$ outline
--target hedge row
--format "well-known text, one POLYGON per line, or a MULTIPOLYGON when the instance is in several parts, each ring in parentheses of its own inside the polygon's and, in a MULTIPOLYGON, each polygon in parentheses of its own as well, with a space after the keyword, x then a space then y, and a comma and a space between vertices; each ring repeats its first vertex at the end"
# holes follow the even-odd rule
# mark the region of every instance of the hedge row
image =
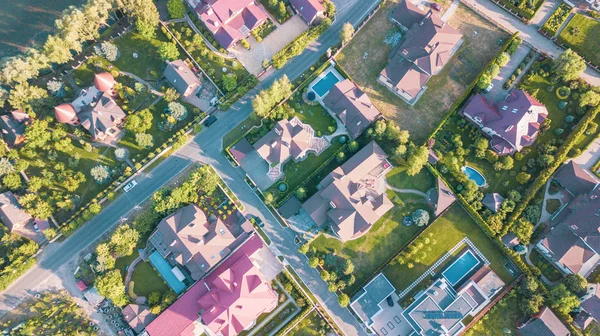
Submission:
MULTIPOLYGON (((492 0, 497 4, 502 6, 506 9, 512 14, 517 14, 515 15, 519 17, 524 18, 528 21, 533 18, 544 2, 544 0, 537 0, 538 2, 535 9, 529 8, 525 6, 521 5, 518 6, 514 5, 512 1, 508 0, 492 0)), ((522 4, 526 4, 526 1, 522 1, 522 4)))
POLYGON ((541 31, 548 34, 551 37, 555 36, 561 26, 570 14, 572 7, 566 4, 567 3, 563 3, 559 5, 559 6, 548 19, 541 28, 541 31))
POLYGON ((521 201, 515 208, 508 220, 507 225, 504 226, 502 235, 506 234, 540 189, 546 184, 549 179, 568 157, 568 153, 576 144, 584 134, 588 125, 600 112, 600 106, 598 106, 584 116, 577 125, 575 129, 568 137, 559 149, 556 155, 553 164, 539 174, 531 185, 527 188, 521 201))
POLYGON ((286 64, 288 60, 302 53, 311 42, 315 40, 325 31, 331 26, 331 20, 325 19, 318 25, 310 28, 298 36, 291 42, 289 43, 272 57, 272 63, 275 68, 280 69, 286 64))
POLYGON ((37 261, 35 257, 31 257, 14 267, 14 263, 6 267, 6 268, 0 275, 0 291, 4 291, 9 285, 35 265, 37 261))

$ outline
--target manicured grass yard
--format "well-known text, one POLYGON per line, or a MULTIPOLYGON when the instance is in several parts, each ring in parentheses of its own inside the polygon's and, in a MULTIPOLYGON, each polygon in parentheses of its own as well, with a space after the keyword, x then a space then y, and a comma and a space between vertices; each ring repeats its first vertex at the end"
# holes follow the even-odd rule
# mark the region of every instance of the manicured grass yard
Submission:
POLYGON ((328 135, 334 133, 329 130, 330 126, 335 132, 336 126, 336 121, 320 104, 314 105, 306 104, 302 99, 301 93, 298 93, 293 96, 287 102, 296 112, 294 115, 304 123, 309 124, 315 131, 315 136, 328 135))
POLYGON ((516 291, 514 290, 509 293, 493 307, 490 310, 487 314, 470 329, 464 334, 467 336, 492 336, 504 334, 504 328, 508 328, 513 335, 519 335, 516 326, 523 317, 518 308, 518 300, 516 291))
POLYGON ((591 63, 600 66, 600 40, 600 22, 593 19, 577 13, 568 24, 558 37, 559 42, 571 48, 591 63))
POLYGON ((509 283, 513 280, 513 276, 508 272, 504 266, 506 258, 496 246, 476 224, 459 204, 456 203, 447 210, 443 216, 439 218, 424 231, 423 234, 433 233, 433 239, 437 240, 437 244, 429 244, 432 250, 427 252, 426 256, 422 258, 421 263, 414 263, 414 268, 408 268, 407 264, 401 265, 396 259, 383 269, 383 272, 392 283, 398 291, 402 291, 413 282, 425 271, 451 248, 457 244, 463 237, 468 237, 475 245, 486 257, 491 263, 491 267, 505 283, 509 283))
POLYGON ((427 84, 428 88, 415 106, 411 107, 385 87, 377 82, 380 71, 386 66, 391 47, 382 42, 389 32, 396 29, 387 17, 400 0, 394 0, 387 3, 352 40, 337 58, 338 62, 356 83, 365 91, 376 106, 385 116, 395 120, 404 129, 408 129, 417 142, 423 141, 447 111, 465 91, 466 87, 470 84, 501 48, 497 41, 506 39, 510 36, 463 5, 459 5, 449 24, 463 34, 463 44, 449 62, 439 74, 431 78, 427 84))
POLYGON ((165 64, 158 54, 158 48, 161 43, 169 41, 159 28, 156 31, 156 38, 149 40, 142 38, 139 34, 134 31, 128 33, 119 38, 114 40, 115 45, 119 48, 120 56, 113 64, 123 71, 127 71, 147 80, 155 80, 161 77, 165 67, 165 64), (132 55, 135 53, 137 54, 137 59, 132 55))
POLYGON ((356 277, 356 281, 354 285, 345 287, 345 293, 352 293, 359 289, 380 266, 393 256, 417 234, 420 232, 420 228, 416 226, 405 227, 402 223, 403 215, 401 207, 396 206, 377 222, 373 226, 368 233, 357 239, 343 243, 339 240, 334 238, 328 238, 322 234, 311 242, 311 246, 324 253, 334 253, 338 256, 352 260, 355 266, 354 276, 356 277))
POLYGON ((321 317, 315 309, 307 315, 293 328, 289 330, 288 334, 296 336, 317 336, 322 335, 319 331, 323 330, 327 333, 331 332, 331 329, 325 320, 321 318, 321 317))
POLYGON ((427 168, 423 168, 419 174, 412 176, 408 176, 405 172, 405 168, 401 167, 396 167, 386 174, 386 178, 389 184, 394 187, 404 189, 413 189, 425 192, 436 186, 436 182, 434 177, 427 168))
POLYGON ((164 293, 168 291, 169 287, 160 276, 156 270, 147 262, 141 262, 137 264, 137 265, 132 276, 132 280, 134 283, 134 293, 139 296, 148 296, 152 292, 157 292, 164 293))

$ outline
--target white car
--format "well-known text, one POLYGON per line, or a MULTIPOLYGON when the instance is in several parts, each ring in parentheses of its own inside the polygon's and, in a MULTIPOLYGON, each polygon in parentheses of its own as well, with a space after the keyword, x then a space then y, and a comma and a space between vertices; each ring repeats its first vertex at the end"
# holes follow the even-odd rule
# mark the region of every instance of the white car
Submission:
POLYGON ((132 189, 137 185, 137 182, 134 180, 132 180, 123 187, 124 192, 128 192, 132 189))
POLYGON ((484 91, 487 93, 491 91, 494 87, 494 85, 492 82, 484 91))

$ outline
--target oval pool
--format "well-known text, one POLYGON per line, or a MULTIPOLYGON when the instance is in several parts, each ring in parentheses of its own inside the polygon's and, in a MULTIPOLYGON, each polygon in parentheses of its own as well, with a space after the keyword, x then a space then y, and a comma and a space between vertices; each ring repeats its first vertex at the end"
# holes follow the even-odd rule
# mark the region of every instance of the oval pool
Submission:
POLYGON ((464 174, 471 180, 475 182, 478 187, 484 187, 487 185, 486 180, 482 173, 481 173, 477 170, 474 168, 467 165, 461 168, 461 169, 464 174))

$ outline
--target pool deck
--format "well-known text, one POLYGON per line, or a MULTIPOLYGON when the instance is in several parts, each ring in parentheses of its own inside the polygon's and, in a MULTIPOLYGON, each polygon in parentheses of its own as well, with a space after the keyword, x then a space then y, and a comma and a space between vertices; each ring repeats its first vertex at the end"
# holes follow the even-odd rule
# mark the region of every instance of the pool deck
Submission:
MULTIPOLYGON (((442 275, 453 287, 457 284, 462 280, 476 267, 482 263, 473 253, 470 249, 468 249, 461 254, 447 267, 445 269, 442 273, 442 275), (450 280, 451 276, 452 275, 448 274, 458 262, 464 258, 468 253, 475 259, 475 263, 465 272, 460 272, 463 274, 455 281, 450 280)), ((459 270, 459 272, 461 271, 463 270, 459 270)))
MULTIPOLYGON (((323 104, 323 98, 328 94, 329 90, 329 88, 322 96, 317 93, 313 88, 318 83, 325 77, 330 73, 334 74, 337 78, 338 82, 342 81, 346 78, 338 72, 332 64, 331 66, 326 69, 313 80, 309 85, 309 90, 313 91, 316 95, 316 99, 319 103, 323 104)), ((334 84, 332 86, 336 84, 334 82, 334 84)))
POLYGON ((149 257, 150 262, 156 269, 161 276, 176 294, 179 294, 185 290, 187 286, 183 282, 179 281, 171 269, 172 267, 160 254, 158 251, 154 251, 149 257))

